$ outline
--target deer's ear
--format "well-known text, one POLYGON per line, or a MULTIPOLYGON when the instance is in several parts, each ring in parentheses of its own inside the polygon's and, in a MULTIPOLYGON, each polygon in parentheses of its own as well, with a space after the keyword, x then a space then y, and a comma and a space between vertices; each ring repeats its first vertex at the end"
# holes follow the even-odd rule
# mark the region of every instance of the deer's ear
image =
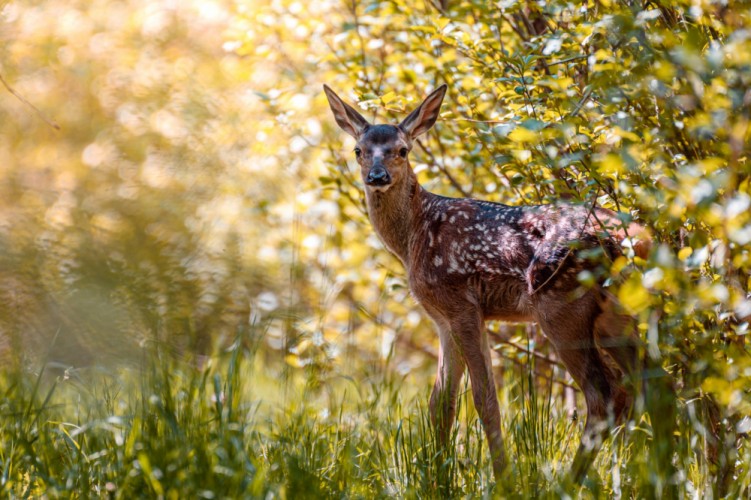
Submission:
POLYGON ((357 140, 369 125, 368 121, 364 118, 353 108, 342 101, 336 93, 324 84, 323 87, 331 109, 338 124, 342 129, 357 140))
POLYGON ((400 127, 413 138, 414 138, 428 131, 435 123, 438 117, 442 101, 445 95, 447 89, 447 85, 443 84, 435 90, 409 115, 401 122, 400 127))

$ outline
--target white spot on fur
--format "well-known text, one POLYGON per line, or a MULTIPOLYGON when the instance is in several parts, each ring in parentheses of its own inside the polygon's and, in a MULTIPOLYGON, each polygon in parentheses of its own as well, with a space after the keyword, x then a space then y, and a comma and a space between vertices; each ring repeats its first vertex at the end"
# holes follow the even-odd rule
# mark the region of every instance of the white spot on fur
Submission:
POLYGON ((433 260, 433 263, 435 267, 440 267, 443 263, 443 262, 442 258, 438 255, 436 255, 433 260))
POLYGON ((468 271, 466 267, 460 267, 456 259, 456 257, 453 253, 449 255, 449 272, 464 274, 468 271))

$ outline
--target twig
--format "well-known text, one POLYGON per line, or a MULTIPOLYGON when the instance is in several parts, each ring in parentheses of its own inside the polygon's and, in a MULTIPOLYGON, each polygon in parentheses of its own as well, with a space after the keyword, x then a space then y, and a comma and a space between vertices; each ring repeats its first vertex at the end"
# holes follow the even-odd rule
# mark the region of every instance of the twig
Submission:
POLYGON ((582 55, 580 56, 574 56, 566 59, 550 62, 547 63, 548 66, 553 66, 566 63, 584 59, 588 59, 589 55, 582 55))
POLYGON ((512 29, 512 30, 516 32, 523 41, 527 41, 529 39, 528 38, 518 26, 512 22, 511 18, 507 15, 503 14, 505 15, 502 15, 503 19, 505 19, 512 29))
MULTIPOLYGON (((434 359, 438 357, 437 353, 431 350, 419 345, 410 339, 402 337, 399 337, 397 341, 401 344, 407 347, 425 354, 434 359)), ((534 369, 535 376, 547 381, 556 383, 579 392, 579 388, 574 385, 562 380, 549 376, 542 372, 535 366, 534 369)), ((504 359, 508 360, 520 366, 525 366, 527 365, 520 360, 501 352, 497 349, 493 349, 496 353, 504 359)))
POLYGON ((446 14, 445 7, 444 2, 438 3, 434 0, 429 0, 429 4, 434 8, 440 13, 444 15, 446 14))
POLYGON ((367 67, 368 67, 364 41, 361 33, 360 32, 360 20, 357 11, 357 0, 352 0, 351 5, 351 10, 353 18, 354 18, 355 32, 359 41, 360 55, 361 56, 362 72, 364 76, 365 82, 368 86, 372 88, 372 85, 368 74, 367 67))
POLYGON ((460 118, 456 118, 448 120, 446 121, 451 121, 456 122, 463 121, 477 123, 493 124, 497 124, 508 123, 508 121, 498 120, 482 120, 469 118, 459 117, 460 118))
POLYGON ((510 346, 529 355, 533 356, 549 364, 563 367, 562 363, 543 354, 520 345, 506 338, 499 332, 488 329, 487 332, 493 340, 510 346))
POLYGON ((423 144, 423 143, 420 139, 416 139, 416 142, 420 147, 430 158, 432 163, 446 176, 454 188, 458 190, 464 197, 468 197, 469 195, 463 188, 459 182, 451 175, 442 163, 443 162, 438 162, 435 156, 429 148, 423 144))
POLYGON ((61 129, 59 125, 55 122, 49 119, 36 107, 13 89, 9 85, 0 73, 0 81, 7 90, 14 96, 23 103, 32 108, 43 121, 51 127, 57 130, 61 129))
POLYGON ((586 89, 584 94, 581 99, 577 104, 576 108, 573 111, 570 116, 574 117, 577 115, 584 105, 589 99, 592 93, 592 92, 591 88, 587 88, 589 89, 586 89))
MULTIPOLYGON (((580 391, 578 387, 565 381, 550 377, 545 374, 541 372, 535 367, 534 370, 535 376, 547 381, 556 383, 564 386, 578 392, 580 391)), ((517 359, 507 355, 499 351, 494 349, 501 357, 510 361, 520 366, 526 366, 524 363, 517 359)))

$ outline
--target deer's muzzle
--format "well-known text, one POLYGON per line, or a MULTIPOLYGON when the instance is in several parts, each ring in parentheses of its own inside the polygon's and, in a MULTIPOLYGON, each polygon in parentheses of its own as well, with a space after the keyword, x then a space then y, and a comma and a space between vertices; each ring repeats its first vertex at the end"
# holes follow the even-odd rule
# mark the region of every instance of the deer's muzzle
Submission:
POLYGON ((385 186, 390 184, 391 180, 390 176, 385 168, 381 166, 374 166, 369 172, 365 180, 366 184, 373 186, 385 186))

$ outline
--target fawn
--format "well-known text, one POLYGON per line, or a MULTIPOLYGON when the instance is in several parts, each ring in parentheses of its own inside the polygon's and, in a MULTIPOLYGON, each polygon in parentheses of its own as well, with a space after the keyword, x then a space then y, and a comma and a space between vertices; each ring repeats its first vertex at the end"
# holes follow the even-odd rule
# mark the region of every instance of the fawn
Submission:
POLYGON ((324 84, 330 107, 339 126, 357 140, 355 151, 364 183, 369 217, 379 238, 405 266, 412 294, 437 325, 440 342, 437 376, 430 400, 430 414, 438 439, 446 446, 455 417, 457 394, 465 368, 469 370, 473 399, 488 440, 495 479, 500 481, 506 462, 489 344, 484 325, 487 320, 538 323, 585 396, 587 411, 585 429, 571 469, 572 480, 582 481, 610 427, 628 408, 632 398, 621 382, 622 375, 631 375, 637 367, 638 340, 633 319, 619 311, 616 302, 599 287, 584 288, 577 279, 578 272, 595 266, 579 255, 578 249, 602 250, 612 258, 621 253, 620 241, 628 239, 637 255, 646 256, 651 243, 643 227, 633 223, 626 227, 611 210, 558 203, 538 206, 510 206, 468 198, 447 198, 422 189, 407 157, 416 138, 434 126, 448 86, 442 84, 398 125, 371 124, 324 84))

